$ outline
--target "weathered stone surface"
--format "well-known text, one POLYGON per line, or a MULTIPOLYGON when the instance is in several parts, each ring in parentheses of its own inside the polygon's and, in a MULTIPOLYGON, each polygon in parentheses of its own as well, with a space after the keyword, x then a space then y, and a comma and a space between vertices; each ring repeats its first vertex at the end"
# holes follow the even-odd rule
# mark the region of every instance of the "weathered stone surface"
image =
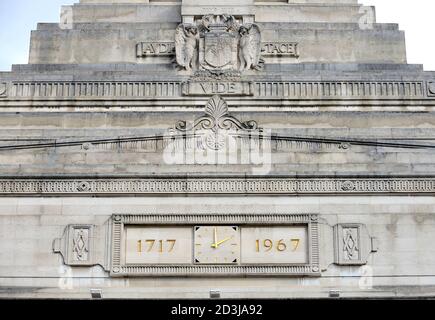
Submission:
MULTIPOLYGON (((209 298, 211 289, 221 289, 222 298, 264 298, 327 297, 331 288, 339 288, 342 297, 433 297, 435 290, 434 227, 435 193, 435 72, 424 72, 421 65, 407 65, 403 32, 394 24, 376 24, 373 8, 359 5, 357 0, 211 1, 82 0, 75 5, 63 7, 60 24, 43 23, 32 33, 29 65, 14 65, 11 72, 0 72, 0 297, 90 298, 90 288, 102 288, 104 298, 209 298), (125 253, 119 226, 126 221, 151 228, 154 236, 162 228, 173 228, 187 248, 194 248, 193 227, 199 224, 226 230, 232 223, 248 243, 270 227, 272 245, 289 256, 272 256, 270 263, 259 261, 257 254, 269 246, 269 242, 253 244, 247 256, 240 252, 214 257, 225 266, 213 265, 214 275, 200 268, 207 256, 187 249, 175 252, 184 260, 169 271, 159 262, 176 263, 165 251, 177 239, 150 239, 130 233, 129 257, 141 264, 151 243, 156 265, 146 263, 133 270, 117 259, 125 253), (176 30, 179 25, 201 29, 189 48, 185 36, 177 39, 184 59, 177 59, 176 30), (259 35, 249 51, 240 26, 259 35), (280 270, 274 269, 274 261, 292 261, 295 256, 302 266, 286 265, 280 270), (279 239, 290 223, 292 239, 279 239), (311 228, 311 243, 299 244, 309 238, 302 233, 311 228), (242 265, 244 261, 254 261, 255 266, 242 265), (167 256, 160 260, 158 249, 167 256)), ((220 247, 218 239, 204 253, 220 247)))

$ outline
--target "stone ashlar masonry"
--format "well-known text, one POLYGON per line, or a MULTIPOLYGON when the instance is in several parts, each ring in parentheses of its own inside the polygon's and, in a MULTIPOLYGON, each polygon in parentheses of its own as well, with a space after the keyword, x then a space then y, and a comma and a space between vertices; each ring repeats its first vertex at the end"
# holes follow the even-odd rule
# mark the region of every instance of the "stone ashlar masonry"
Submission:
MULTIPOLYGON (((83 0, 71 6, 63 6, 60 23, 40 23, 32 33, 28 65, 13 65, 11 72, 0 72, 0 297, 61 298, 90 298, 89 288, 102 288, 104 298, 208 298, 211 289, 219 289, 223 298, 328 297, 330 290, 338 290, 343 297, 418 297, 435 295, 435 250, 432 245, 435 236, 435 72, 424 71, 421 65, 407 65, 404 34, 396 24, 376 24, 374 8, 361 5, 356 0, 212 1, 83 0), (189 221, 217 223, 231 214, 238 223, 251 219, 267 224, 292 214, 309 223, 318 236, 312 265, 291 269, 291 274, 268 267, 254 269, 257 274, 250 278, 225 267, 194 277, 189 268, 172 270, 172 277, 166 277, 161 268, 152 269, 152 277, 139 267, 135 278, 115 273, 125 269, 113 258, 120 249, 116 232, 121 220, 137 219, 149 223, 185 223, 189 221), (241 24, 256 24, 261 31, 262 69, 225 74, 190 71, 177 67, 175 49, 176 29, 181 24, 197 23, 207 14, 233 16, 241 24), (213 120, 228 119, 245 130, 255 123, 259 129, 235 137, 240 148, 255 144, 269 147, 266 172, 252 170, 261 166, 246 162, 203 163, 187 160, 173 163, 164 157, 169 145, 184 155, 196 149, 198 141, 177 130, 206 117, 213 120), (359 230, 363 256, 352 264, 343 260, 340 235, 343 230, 359 230), (78 234, 84 239, 90 239, 87 260, 80 264, 75 261, 68 240, 78 234), (215 95, 228 108, 218 115, 205 109, 215 95)), ((205 144, 220 147, 220 141, 200 140, 205 144)))

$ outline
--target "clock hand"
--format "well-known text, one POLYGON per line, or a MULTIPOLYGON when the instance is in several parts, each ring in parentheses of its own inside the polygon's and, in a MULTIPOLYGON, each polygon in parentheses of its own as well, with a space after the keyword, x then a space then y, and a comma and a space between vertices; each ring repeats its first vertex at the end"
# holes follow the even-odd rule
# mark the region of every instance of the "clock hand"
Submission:
POLYGON ((231 237, 227 238, 212 245, 213 248, 216 248, 220 245, 232 239, 234 237, 231 237))
POLYGON ((217 229, 215 226, 214 231, 214 243, 212 245, 213 248, 217 248, 217 229))

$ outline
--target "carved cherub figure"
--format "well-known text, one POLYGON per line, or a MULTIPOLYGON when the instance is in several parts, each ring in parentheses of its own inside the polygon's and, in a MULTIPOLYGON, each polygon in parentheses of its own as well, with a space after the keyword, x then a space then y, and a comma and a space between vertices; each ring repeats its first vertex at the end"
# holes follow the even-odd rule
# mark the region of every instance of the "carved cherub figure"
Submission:
POLYGON ((191 70, 193 66, 194 58, 195 57, 198 44, 199 34, 198 29, 195 25, 187 24, 180 24, 176 30, 175 42, 176 48, 176 60, 179 66, 187 70, 191 70))
POLYGON ((261 34, 258 26, 254 24, 246 24, 239 27, 240 43, 239 55, 240 65, 240 71, 252 69, 257 69, 259 66, 261 58, 261 34))

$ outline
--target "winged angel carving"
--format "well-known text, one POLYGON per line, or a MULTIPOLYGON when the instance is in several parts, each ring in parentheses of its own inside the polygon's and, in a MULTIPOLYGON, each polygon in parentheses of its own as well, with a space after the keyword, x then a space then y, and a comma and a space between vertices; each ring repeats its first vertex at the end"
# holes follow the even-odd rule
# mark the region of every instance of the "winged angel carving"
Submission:
POLYGON ((183 67, 187 70, 191 70, 193 67, 194 58, 196 54, 198 44, 199 34, 198 29, 195 25, 189 24, 181 24, 177 27, 175 41, 176 45, 176 60, 179 66, 183 67))
POLYGON ((245 70, 254 69, 260 69, 262 60, 261 57, 261 35, 260 30, 258 26, 254 24, 246 24, 239 27, 240 43, 239 53, 240 67, 241 71, 245 70))
POLYGON ((207 70, 211 70, 216 71, 221 68, 228 70, 228 66, 233 60, 231 69, 242 71, 252 69, 260 70, 265 62, 261 57, 261 32, 258 26, 250 23, 240 24, 235 17, 227 14, 221 15, 211 15, 205 16, 195 24, 181 24, 177 27, 175 40, 176 46, 176 60, 179 66, 189 71, 196 66, 197 55, 199 52, 200 68, 207 70), (215 56, 229 60, 224 67, 217 66, 211 61, 207 61, 211 58, 206 53, 211 51, 215 52, 215 56), (231 60, 231 52, 237 52, 235 59, 231 60), (216 52, 216 48, 221 50, 216 52))

